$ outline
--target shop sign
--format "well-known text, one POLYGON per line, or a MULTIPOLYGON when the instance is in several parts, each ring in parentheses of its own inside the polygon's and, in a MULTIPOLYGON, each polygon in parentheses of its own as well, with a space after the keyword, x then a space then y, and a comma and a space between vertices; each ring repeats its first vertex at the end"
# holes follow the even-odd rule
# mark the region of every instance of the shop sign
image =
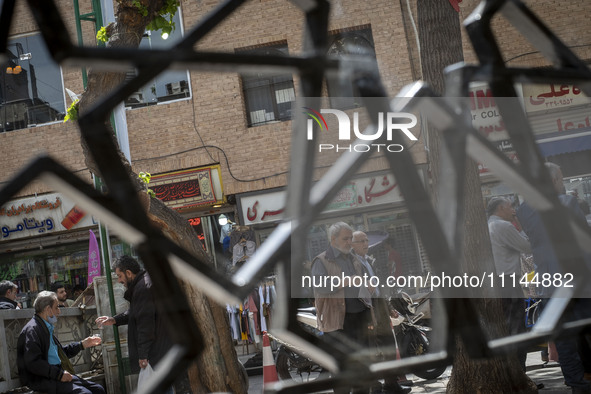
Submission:
MULTIPOLYGON (((323 212, 331 212, 350 209, 367 207, 398 202, 403 200, 400 190, 392 174, 376 176, 354 179, 342 188, 327 206, 323 212)), ((285 205, 286 191, 276 191, 268 193, 239 197, 242 224, 249 225, 277 221, 283 219, 285 205)))
POLYGON ((576 85, 560 84, 523 84, 523 90, 524 104, 526 112, 530 113, 538 111, 545 111, 555 109, 567 108, 578 105, 584 105, 589 104, 589 100, 576 85))
POLYGON ((48 194, 14 200, 0 207, 0 242, 57 232, 88 227, 95 224, 91 215, 87 215, 65 196, 59 193, 48 194))
MULTIPOLYGON (((517 89, 517 93, 521 96, 522 107, 518 106, 514 109, 520 111, 524 110, 529 121, 533 132, 538 140, 544 138, 560 136, 564 138, 570 138, 576 136, 578 132, 587 131, 591 128, 591 122, 589 113, 590 105, 590 100, 576 85, 560 84, 520 84, 517 89)), ((514 162, 518 161, 516 154, 509 139, 508 133, 498 108, 499 101, 506 99, 493 97, 491 89, 485 84, 478 83, 471 85, 470 94, 470 103, 473 126, 492 142, 514 162)), ((485 166, 479 163, 479 172, 482 174, 490 172, 485 166)))
POLYGON ((155 192, 156 197, 163 201, 167 206, 176 209, 187 208, 205 205, 210 205, 221 202, 222 196, 220 169, 219 165, 210 167, 196 168, 156 175, 153 175, 149 184, 149 188, 155 192))

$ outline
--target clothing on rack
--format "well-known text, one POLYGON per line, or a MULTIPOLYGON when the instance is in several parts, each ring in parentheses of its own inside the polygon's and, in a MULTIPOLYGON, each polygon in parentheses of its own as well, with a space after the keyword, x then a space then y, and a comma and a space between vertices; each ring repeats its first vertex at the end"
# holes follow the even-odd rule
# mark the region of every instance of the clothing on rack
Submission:
POLYGON ((248 311, 244 310, 242 306, 240 308, 240 324, 241 336, 241 340, 248 340, 249 329, 248 326, 249 325, 248 318, 248 311))
POLYGON ((226 304, 226 308, 229 320, 232 339, 237 340, 241 340, 240 321, 239 315, 239 311, 237 307, 226 304))
POLYGON ((253 321, 254 328, 257 335, 261 335, 260 324, 260 320, 258 312, 258 302, 255 301, 255 297, 258 301, 258 293, 256 292, 251 292, 251 293, 248 298, 248 309, 252 312, 254 317, 255 317, 253 321))
POLYGON ((253 230, 246 226, 234 226, 233 230, 230 235, 230 250, 233 250, 234 246, 238 243, 243 239, 247 241, 251 241, 256 243, 256 239, 255 234, 253 230))
POLYGON ((235 245, 234 246, 232 251, 233 253, 233 265, 236 265, 238 262, 243 261, 250 257, 254 255, 256 247, 255 242, 251 241, 243 240, 235 245))

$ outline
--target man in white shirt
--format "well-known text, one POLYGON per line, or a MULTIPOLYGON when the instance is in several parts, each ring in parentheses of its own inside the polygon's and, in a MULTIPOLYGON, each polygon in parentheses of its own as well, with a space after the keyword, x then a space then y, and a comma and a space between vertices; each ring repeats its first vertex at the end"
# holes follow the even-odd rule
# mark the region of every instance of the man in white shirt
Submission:
MULTIPOLYGON (((521 253, 531 253, 531 246, 525 234, 519 232, 512 222, 515 218, 515 213, 510 200, 502 197, 494 197, 489 202, 487 207, 488 223, 490 237, 494 261, 498 275, 505 275, 504 297, 501 301, 506 316, 510 335, 525 332, 525 309, 524 294, 519 283, 521 275, 521 253)), ((527 354, 525 350, 519 350, 518 355, 520 364, 525 372, 525 363, 527 354)))

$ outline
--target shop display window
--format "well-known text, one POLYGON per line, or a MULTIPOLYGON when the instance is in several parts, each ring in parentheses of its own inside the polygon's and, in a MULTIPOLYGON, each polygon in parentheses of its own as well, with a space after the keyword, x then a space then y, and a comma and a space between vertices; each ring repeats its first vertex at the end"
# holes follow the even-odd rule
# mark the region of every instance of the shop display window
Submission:
MULTIPOLYGON (((51 247, 0 255, 0 280, 9 280, 15 283, 19 288, 18 300, 24 308, 31 308, 35 297, 38 292, 45 290, 50 290, 52 284, 56 282, 63 282, 68 292, 77 285, 86 288, 88 276, 88 241, 65 246, 51 247)), ((111 240, 111 261, 125 254, 129 254, 137 258, 132 248, 115 240, 111 240)), ((69 294, 70 298, 74 296, 69 294)))

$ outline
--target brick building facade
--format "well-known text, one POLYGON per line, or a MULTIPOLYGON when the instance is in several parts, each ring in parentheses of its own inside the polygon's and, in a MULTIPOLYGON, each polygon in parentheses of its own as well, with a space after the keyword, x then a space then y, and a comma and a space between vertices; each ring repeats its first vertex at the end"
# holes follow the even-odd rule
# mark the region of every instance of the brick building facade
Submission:
MULTIPOLYGON (((189 219, 198 219, 209 250, 219 248, 218 214, 224 213, 237 223, 251 226, 255 231, 257 243, 262 243, 281 215, 269 215, 267 222, 254 214, 255 203, 259 211, 276 212, 281 210, 281 200, 287 183, 292 125, 286 103, 300 96, 298 75, 275 74, 264 84, 264 75, 253 74, 242 76, 234 72, 190 70, 184 78, 182 70, 169 80, 159 80, 129 100, 125 113, 132 165, 135 171, 163 175, 189 169, 218 166, 223 196, 218 195, 215 202, 180 210, 189 219), (263 94, 256 89, 270 86, 271 90, 263 94), (262 104, 256 101, 262 96, 262 104)), ((330 53, 343 53, 339 44, 348 41, 367 50, 366 56, 375 56, 387 92, 392 97, 406 84, 421 78, 420 59, 416 27, 417 19, 416 0, 406 2, 337 0, 332 3, 330 23, 330 53)), ((199 50, 231 52, 250 51, 302 54, 303 14, 294 4, 283 0, 249 1, 196 45, 199 50)), ((53 121, 12 126, 0 133, 1 187, 39 153, 47 153, 90 183, 91 177, 84 162, 76 124, 72 122, 63 123, 52 111, 53 121)), ((407 262, 401 272, 420 273, 427 267, 420 243, 405 212, 403 200, 393 193, 382 202, 350 208, 345 212, 336 208, 319 221, 319 230, 335 220, 347 220, 356 227, 387 232, 399 241, 398 248, 407 262)), ((584 0, 574 1, 541 0, 526 2, 581 59, 591 60, 591 31, 588 19, 591 3, 584 0)), ((89 223, 82 231, 59 231, 52 235, 24 236, 14 241, 7 237, 0 242, 0 264, 28 259, 47 261, 47 253, 38 250, 57 244, 66 249, 56 251, 56 255, 83 254, 89 223)), ((549 63, 505 21, 498 17, 494 24, 503 55, 511 66, 545 67, 549 63)), ((177 34, 190 28, 217 5, 217 1, 182 1, 177 34)), ((364 166, 353 183, 352 189, 364 187, 377 180, 388 184, 385 161, 377 155, 364 166)), ((21 38, 38 31, 25 3, 17 1, 16 20, 10 29, 14 37, 21 38)), ((80 93, 84 90, 81 68, 65 66, 59 69, 63 83, 57 80, 56 87, 80 93)), ((423 134, 411 148, 418 167, 427 180, 428 161, 423 134)), ((76 36, 76 19, 69 0, 58 0, 62 16, 74 41, 76 36)), ((39 183, 34 183, 22 191, 20 198, 40 196, 54 191, 39 183)), ((94 45, 94 24, 82 21, 82 35, 85 45, 94 45)), ((329 154, 318 158, 316 180, 324 173, 336 156, 329 154)), ((464 0, 460 5, 459 18, 463 21, 478 4, 477 0, 464 0)), ((325 232, 311 233, 311 250, 320 250, 326 242, 325 232)), ((463 31, 465 62, 477 62, 470 43, 463 31)), ((63 98, 58 110, 62 115, 71 102, 69 95, 62 92, 63 98)), ((80 1, 81 13, 90 12, 90 1, 80 1)), ((72 275, 59 272, 54 277, 73 281, 72 275)), ((156 45, 157 36, 147 37, 147 45, 156 45)), ((332 88, 324 84, 324 95, 328 96, 332 88)), ((54 281, 47 267, 47 280, 54 281)), ((36 56, 34 52, 30 63, 35 64, 36 56)))

